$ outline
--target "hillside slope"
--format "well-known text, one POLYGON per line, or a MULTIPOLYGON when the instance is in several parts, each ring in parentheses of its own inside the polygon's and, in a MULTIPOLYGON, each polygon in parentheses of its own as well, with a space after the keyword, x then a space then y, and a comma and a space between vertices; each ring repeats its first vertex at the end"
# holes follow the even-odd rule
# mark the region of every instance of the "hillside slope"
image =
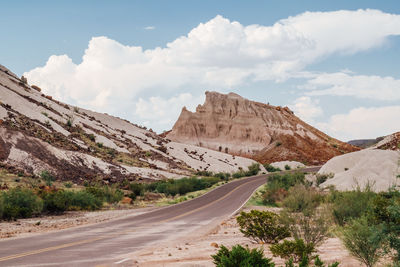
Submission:
POLYGON ((146 178, 159 179, 192 174, 195 170, 225 171, 232 172, 250 165, 255 161, 210 150, 172 142, 143 127, 131 123, 125 120, 108 115, 64 104, 42 93, 39 87, 29 85, 6 68, 0 65, 0 166, 15 172, 23 172, 29 175, 37 175, 44 170, 51 171, 58 178, 82 182, 88 179, 102 179, 111 182, 120 181, 124 179, 133 180, 146 178))
POLYGON ((309 164, 319 164, 326 161, 335 156, 359 149, 330 137, 302 121, 287 107, 278 107, 248 100, 234 93, 222 94, 215 92, 206 92, 206 100, 204 104, 197 107, 195 113, 183 108, 179 118, 171 131, 165 136, 174 141, 190 144, 236 155, 246 156, 263 163, 288 160, 301 162, 309 164))

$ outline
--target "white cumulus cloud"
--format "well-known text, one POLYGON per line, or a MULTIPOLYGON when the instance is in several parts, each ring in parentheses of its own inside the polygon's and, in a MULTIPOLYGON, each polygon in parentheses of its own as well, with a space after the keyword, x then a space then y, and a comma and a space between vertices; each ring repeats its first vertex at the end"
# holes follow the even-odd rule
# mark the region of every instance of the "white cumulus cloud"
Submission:
MULTIPOLYGON (((180 37, 164 46, 145 50, 141 47, 125 45, 103 36, 91 38, 80 63, 73 62, 67 55, 54 55, 49 58, 45 65, 24 73, 31 83, 41 86, 44 92, 69 103, 117 115, 138 104, 151 101, 149 95, 161 98, 168 102, 171 95, 186 93, 197 96, 205 90, 224 90, 262 80, 270 80, 281 81, 297 75, 309 64, 335 53, 351 54, 382 45, 389 36, 400 34, 400 16, 386 13, 376 10, 364 10, 350 11, 342 10, 331 12, 306 12, 277 22, 271 26, 255 25, 246 26, 236 21, 231 21, 221 16, 217 16, 206 23, 201 23, 186 35, 180 37)), ((149 119, 150 127, 160 131, 161 126, 157 120, 149 119)), ((136 116, 144 116, 142 112, 135 110, 129 119, 135 121, 136 116)), ((169 115, 173 121, 175 115, 169 115)))
POLYGON ((302 96, 294 100, 292 104, 289 105, 289 109, 290 107, 294 112, 296 116, 309 123, 313 123, 315 118, 319 117, 319 116, 323 115, 323 111, 321 107, 319 105, 319 100, 310 98, 311 97, 306 96, 302 96))
POLYGON ((353 109, 349 112, 344 114, 338 114, 334 115, 325 123, 316 124, 320 129, 324 130, 329 134, 342 140, 346 140, 368 138, 374 138, 390 134, 399 131, 400 123, 400 106, 388 106, 384 107, 374 107, 368 108, 362 107, 353 109))
POLYGON ((159 125, 164 126, 164 129, 168 129, 175 121, 178 117, 181 111, 182 107, 186 107, 189 111, 194 111, 198 104, 204 103, 205 96, 201 95, 197 97, 195 97, 189 93, 184 93, 177 96, 173 97, 167 99, 159 97, 151 97, 147 100, 140 98, 136 104, 135 109, 135 114, 141 118, 144 122, 158 121, 159 125))
POLYGON ((400 80, 395 79, 392 77, 368 76, 362 75, 354 75, 338 72, 340 73, 325 73, 317 75, 315 78, 308 80, 306 85, 302 87, 311 90, 307 95, 325 95, 348 96, 386 101, 400 101, 400 80))

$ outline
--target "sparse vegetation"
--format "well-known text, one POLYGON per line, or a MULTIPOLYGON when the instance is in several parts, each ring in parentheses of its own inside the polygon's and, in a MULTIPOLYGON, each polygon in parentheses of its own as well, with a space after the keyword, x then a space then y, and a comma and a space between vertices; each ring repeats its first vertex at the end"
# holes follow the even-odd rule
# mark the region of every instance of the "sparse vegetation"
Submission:
POLYGON ((291 170, 291 167, 290 166, 286 164, 285 167, 284 165, 285 170, 291 170))
POLYGON ((334 174, 332 173, 330 174, 316 174, 316 185, 318 186, 320 185, 329 179, 334 177, 334 174))
POLYGON ((267 267, 271 267, 275 266, 271 259, 265 257, 262 249, 254 249, 250 250, 249 248, 245 248, 240 245, 236 245, 230 250, 222 245, 216 255, 212 255, 214 266, 223 267, 248 267, 252 266, 267 267))
POLYGON ((42 212, 43 206, 43 202, 32 190, 26 189, 16 188, 0 194, 0 206, 3 205, 2 217, 0 218, 7 220, 14 220, 20 218, 26 218, 38 215, 42 212))
POLYGON ((273 166, 269 164, 266 164, 264 165, 265 169, 269 172, 277 172, 281 171, 281 169, 273 166))
POLYGON ((292 258, 294 262, 298 262, 302 260, 304 256, 308 258, 311 254, 315 252, 315 246, 312 244, 307 244, 301 239, 296 239, 292 240, 284 240, 283 242, 269 246, 271 251, 275 257, 280 257, 288 260, 292 258))
POLYGON ((274 244, 285 238, 290 236, 288 228, 284 225, 279 222, 279 215, 272 212, 266 211, 262 211, 252 210, 248 213, 242 211, 238 217, 237 216, 237 221, 240 227, 240 231, 246 236, 258 242, 262 241, 264 243, 270 243, 274 244))

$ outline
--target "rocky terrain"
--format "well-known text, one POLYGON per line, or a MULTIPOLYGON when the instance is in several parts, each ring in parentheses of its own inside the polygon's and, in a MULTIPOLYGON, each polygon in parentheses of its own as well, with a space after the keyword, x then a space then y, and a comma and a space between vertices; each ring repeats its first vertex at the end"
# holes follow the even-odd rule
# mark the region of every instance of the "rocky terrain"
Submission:
POLYGON ((381 140, 374 145, 369 148, 371 149, 378 149, 391 150, 395 150, 399 151, 400 149, 400 132, 397 132, 392 134, 381 138, 381 140))
POLYGON ((19 78, 8 69, 0 65, 0 167, 12 172, 30 176, 36 176, 45 170, 54 174, 58 179, 72 181, 79 183, 93 179, 100 179, 106 183, 120 181, 124 179, 132 180, 173 178, 191 174, 197 170, 222 171, 232 172, 250 165, 255 161, 203 148, 172 142, 143 127, 131 123, 123 119, 73 106, 60 102, 41 92, 41 88, 29 84, 25 78, 19 78))
POLYGON ((170 132, 166 134, 167 138, 179 142, 209 148, 214 150, 252 158, 262 163, 268 163, 287 160, 302 162, 308 164, 320 164, 335 156, 358 150, 358 148, 330 137, 299 119, 289 108, 269 105, 248 100, 234 93, 222 94, 215 92, 206 92, 206 100, 204 104, 197 107, 194 113, 183 108, 179 118, 170 132))

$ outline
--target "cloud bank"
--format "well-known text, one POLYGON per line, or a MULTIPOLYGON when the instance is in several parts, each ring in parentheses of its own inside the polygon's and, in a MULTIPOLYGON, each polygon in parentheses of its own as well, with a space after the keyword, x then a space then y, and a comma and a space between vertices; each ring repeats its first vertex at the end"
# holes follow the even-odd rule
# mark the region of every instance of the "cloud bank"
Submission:
MULTIPOLYGON (((182 106, 199 104, 205 90, 227 90, 256 82, 270 80, 278 82, 303 75, 303 70, 309 65, 335 54, 351 54, 381 46, 391 35, 400 35, 400 16, 386 13, 376 10, 364 10, 350 11, 342 10, 333 12, 307 12, 278 21, 271 26, 253 25, 245 26, 236 21, 231 21, 219 15, 205 23, 201 23, 186 35, 178 38, 162 47, 144 50, 142 47, 125 45, 103 36, 91 38, 82 58, 82 62, 76 64, 66 55, 54 55, 49 58, 45 65, 24 73, 31 83, 41 86, 45 93, 63 101, 92 109, 117 115, 124 113, 126 118, 134 121, 147 122, 149 127, 159 131, 170 128, 177 117, 182 106)), ((382 83, 387 85, 388 97, 396 95, 391 86, 398 86, 398 81, 387 78, 351 77, 347 74, 332 73, 311 78, 306 85, 310 95, 294 104, 302 115, 314 118, 321 110, 309 108, 315 101, 309 96, 327 94, 341 94, 356 96, 360 92, 373 91, 372 87, 363 89, 362 79, 375 79, 377 87, 382 83), (355 84, 359 86, 350 93, 347 89, 355 84)))

